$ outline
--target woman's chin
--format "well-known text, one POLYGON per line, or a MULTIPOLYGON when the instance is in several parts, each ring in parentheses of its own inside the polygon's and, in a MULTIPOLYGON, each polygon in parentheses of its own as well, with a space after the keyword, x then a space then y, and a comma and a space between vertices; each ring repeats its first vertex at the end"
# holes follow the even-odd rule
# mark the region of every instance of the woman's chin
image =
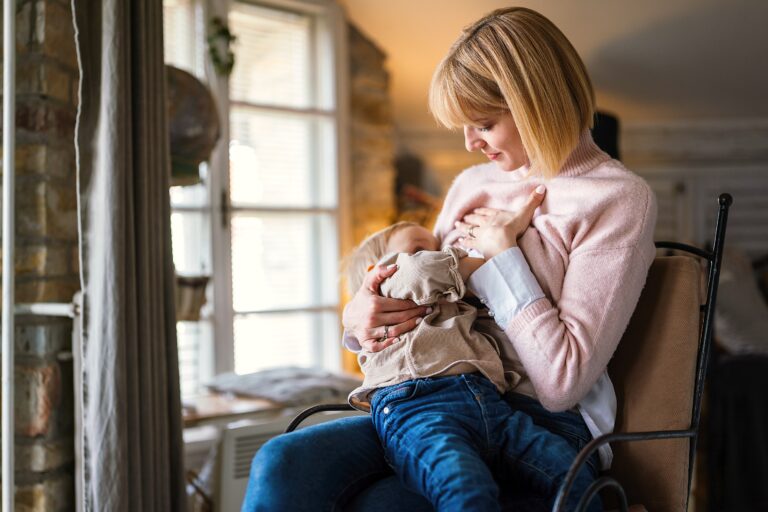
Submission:
POLYGON ((516 171, 527 165, 527 161, 520 162, 516 161, 512 161, 505 159, 501 159, 493 162, 501 171, 507 172, 511 172, 516 171))
POLYGON ((498 168, 502 171, 507 172, 512 172, 517 170, 522 166, 520 165, 516 165, 512 163, 506 162, 494 162, 498 168))

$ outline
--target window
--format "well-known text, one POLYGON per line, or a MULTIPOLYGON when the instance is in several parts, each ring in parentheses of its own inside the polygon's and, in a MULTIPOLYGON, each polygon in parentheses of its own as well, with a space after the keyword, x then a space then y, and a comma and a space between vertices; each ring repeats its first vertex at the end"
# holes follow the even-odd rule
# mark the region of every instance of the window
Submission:
MULTIPOLYGON (((245 373, 280 365, 321 366, 330 369, 340 369, 339 292, 337 264, 339 256, 339 128, 342 116, 338 109, 335 67, 338 37, 334 29, 339 12, 332 2, 257 3, 233 2, 228 11, 229 30, 235 35, 235 66, 224 87, 211 86, 219 107, 225 113, 228 150, 201 167, 202 184, 171 189, 174 262, 179 274, 211 275, 209 302, 201 322, 179 322, 177 327, 183 396, 194 394, 215 373, 230 371, 245 373)), ((222 81, 215 77, 205 80, 203 10, 194 0, 164 0, 166 61, 196 74, 205 82, 222 81)))

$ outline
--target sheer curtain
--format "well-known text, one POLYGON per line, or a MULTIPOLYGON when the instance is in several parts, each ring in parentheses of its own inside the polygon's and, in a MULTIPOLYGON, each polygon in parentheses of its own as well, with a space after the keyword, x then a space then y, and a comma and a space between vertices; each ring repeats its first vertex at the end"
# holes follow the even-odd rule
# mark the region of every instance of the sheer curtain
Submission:
POLYGON ((80 447, 81 471, 78 475, 79 501, 87 511, 176 511, 184 509, 181 414, 174 310, 169 201, 169 165, 162 36, 162 2, 155 0, 72 0, 81 78, 76 140, 81 244, 81 272, 84 295, 81 390, 82 409, 80 447))

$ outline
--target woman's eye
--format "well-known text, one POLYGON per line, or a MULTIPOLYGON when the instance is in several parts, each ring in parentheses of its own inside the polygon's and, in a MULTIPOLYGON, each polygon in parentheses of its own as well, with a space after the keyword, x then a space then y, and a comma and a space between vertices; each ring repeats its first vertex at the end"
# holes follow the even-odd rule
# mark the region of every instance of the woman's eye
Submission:
POLYGON ((492 125, 487 125, 489 126, 483 126, 479 128, 478 129, 479 132, 483 132, 484 133, 490 131, 492 127, 492 125))

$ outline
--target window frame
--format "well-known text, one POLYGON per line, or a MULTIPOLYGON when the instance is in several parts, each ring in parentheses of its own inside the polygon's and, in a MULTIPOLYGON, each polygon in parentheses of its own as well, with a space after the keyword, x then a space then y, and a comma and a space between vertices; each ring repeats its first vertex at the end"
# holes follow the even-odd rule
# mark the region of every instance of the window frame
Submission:
MULTIPOLYGON (((318 77, 330 91, 331 104, 329 109, 314 108, 318 101, 313 101, 311 108, 278 107, 231 100, 229 92, 229 78, 216 75, 206 50, 204 58, 205 79, 219 107, 221 138, 209 160, 208 205, 201 207, 173 207, 171 212, 188 212, 201 211, 209 214, 211 235, 211 270, 213 314, 208 320, 212 323, 212 364, 206 364, 201 346, 198 350, 198 370, 202 379, 213 375, 231 372, 235 370, 235 356, 234 319, 245 312, 235 312, 233 305, 231 217, 238 212, 253 213, 323 213, 334 215, 337 237, 337 252, 342 255, 351 245, 349 190, 350 178, 349 147, 349 81, 346 20, 342 8, 333 0, 235 0, 239 3, 306 14, 313 16, 313 53, 330 52, 322 61, 329 64, 328 69, 320 70, 313 66, 313 73, 322 72, 325 76, 312 76, 310 83, 317 84, 318 77), (335 208, 315 207, 268 207, 231 205, 229 189, 229 178, 230 110, 241 106, 260 111, 287 113, 307 117, 321 117, 332 120, 335 139, 336 203, 335 208)), ((195 49, 205 48, 202 21, 218 16, 228 20, 229 9, 235 2, 212 0, 193 0, 192 7, 195 12, 195 49)), ((314 347, 324 354, 318 363, 327 369, 338 372, 342 367, 341 340, 323 340, 322 347, 314 347)), ((337 303, 317 305, 301 308, 281 308, 270 312, 307 311, 333 312, 340 321, 343 297, 339 288, 337 303)), ((248 312, 248 314, 262 314, 268 311, 248 312)))

